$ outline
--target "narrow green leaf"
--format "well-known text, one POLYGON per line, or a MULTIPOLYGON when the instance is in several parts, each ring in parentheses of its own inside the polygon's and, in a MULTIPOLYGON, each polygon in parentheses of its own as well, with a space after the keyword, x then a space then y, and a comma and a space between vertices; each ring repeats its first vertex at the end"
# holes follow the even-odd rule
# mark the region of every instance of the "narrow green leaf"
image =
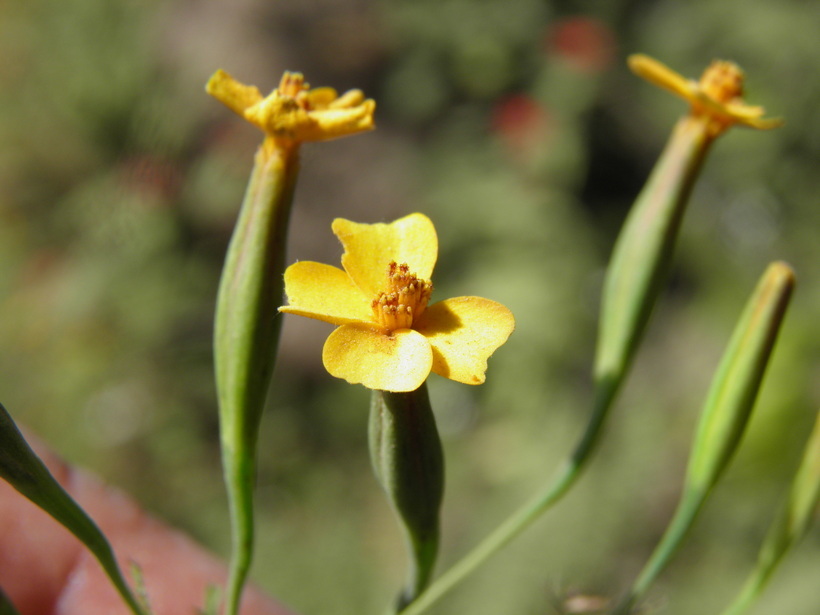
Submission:
POLYGON ((231 515, 233 544, 226 598, 226 614, 237 614, 242 591, 252 560, 254 533, 253 497, 255 483, 257 434, 274 364, 282 318, 277 309, 282 303, 284 288, 283 276, 288 223, 298 168, 297 150, 280 151, 263 145, 257 153, 254 167, 231 241, 222 275, 217 303, 214 344, 216 376, 219 404, 222 459, 231 515))
POLYGON ((83 510, 59 484, 26 441, 5 408, 0 403, 0 476, 19 492, 58 521, 80 540, 92 552, 127 605, 135 615, 144 615, 144 611, 132 593, 122 575, 111 547, 104 535, 83 510))
POLYGON ((0 615, 20 615, 19 611, 16 608, 9 598, 2 589, 0 586, 0 615))
POLYGON ((743 311, 713 379, 694 440, 681 500, 671 521, 658 545, 627 595, 613 612, 614 615, 626 615, 637 600, 641 598, 673 556, 691 528, 709 494, 726 468, 739 443, 748 421, 794 286, 794 273, 788 265, 776 261, 768 267, 743 311))
POLYGON ((394 393, 373 390, 372 395, 369 428, 370 453, 374 472, 398 517, 406 538, 410 563, 407 583, 396 604, 396 613, 411 603, 428 584, 433 573, 439 542, 439 513, 444 491, 444 461, 442 448, 425 383, 418 389, 408 393, 394 393))

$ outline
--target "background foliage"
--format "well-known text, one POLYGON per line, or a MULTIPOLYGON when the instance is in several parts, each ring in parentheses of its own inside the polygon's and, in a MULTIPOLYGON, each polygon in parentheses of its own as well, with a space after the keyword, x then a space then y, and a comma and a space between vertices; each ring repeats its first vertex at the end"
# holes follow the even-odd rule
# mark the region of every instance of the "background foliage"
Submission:
MULTIPOLYGON (((443 563, 454 560, 540 485, 571 447, 586 418, 598 296, 605 263, 621 222, 684 105, 627 73, 623 59, 640 50, 695 78, 714 56, 737 60, 749 77, 748 99, 787 119, 786 127, 769 134, 736 129, 716 144, 684 224, 672 279, 592 469, 561 506, 443 602, 435 613, 545 613, 564 592, 615 594, 632 579, 661 532, 675 504, 689 440, 710 377, 740 309, 767 262, 782 257, 798 270, 799 287, 744 446, 683 552, 654 592, 655 606, 668 613, 716 612, 735 593, 753 558, 820 403, 820 288, 816 165, 820 151, 818 28, 820 16, 810 3, 771 0, 568 2, 528 0, 315 0, 308 2, 176 0, 41 0, 0 4, 0 397, 12 413, 70 461, 90 467, 220 553, 227 553, 227 517, 219 472, 210 331, 219 270, 260 134, 203 94, 204 82, 219 67, 269 92, 284 69, 302 70, 313 84, 361 88, 379 102, 376 133, 306 148, 292 227, 291 258, 336 262, 340 251, 328 227, 335 216, 371 223, 422 210, 436 222, 442 246, 435 284, 440 297, 474 293, 501 301, 516 313, 518 331, 492 360, 487 385, 476 389, 433 378, 429 383, 448 457, 443 563)), ((379 612, 404 574, 399 532, 367 465, 367 391, 330 378, 320 364, 326 325, 288 318, 262 438, 258 582, 304 613, 379 612)), ((756 612, 814 613, 820 563, 820 536, 815 530, 786 562, 756 612)))

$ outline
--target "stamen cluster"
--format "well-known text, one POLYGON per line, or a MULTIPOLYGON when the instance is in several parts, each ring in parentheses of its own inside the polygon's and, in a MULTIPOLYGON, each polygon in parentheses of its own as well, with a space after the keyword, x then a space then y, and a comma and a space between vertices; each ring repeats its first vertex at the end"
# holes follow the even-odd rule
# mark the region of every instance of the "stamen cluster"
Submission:
POLYGON ((281 96, 294 99, 298 106, 306 110, 312 110, 308 93, 310 85, 305 83, 303 75, 300 73, 285 72, 279 83, 278 91, 281 96))
POLYGON ((727 104, 743 96, 744 75, 742 70, 735 64, 731 62, 716 60, 704 72, 700 81, 700 88, 707 96, 720 103, 727 104))
POLYGON ((386 290, 379 293, 373 300, 371 304, 375 321, 389 331, 400 329, 411 328, 415 318, 421 316, 429 301, 432 291, 432 283, 427 280, 420 279, 414 274, 410 272, 409 266, 405 263, 401 264, 391 261, 386 272, 387 276, 386 290))

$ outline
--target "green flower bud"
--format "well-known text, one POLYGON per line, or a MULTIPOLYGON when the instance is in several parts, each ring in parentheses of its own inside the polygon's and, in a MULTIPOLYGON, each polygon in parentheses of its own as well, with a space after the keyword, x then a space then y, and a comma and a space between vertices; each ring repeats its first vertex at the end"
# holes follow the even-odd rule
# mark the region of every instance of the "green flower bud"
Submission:
POLYGON ((646 591, 673 556, 689 531, 709 494, 726 468, 739 443, 746 426, 792 292, 795 280, 793 270, 786 263, 776 262, 768 267, 740 317, 711 385, 693 444, 681 500, 664 535, 627 595, 615 610, 612 615, 626 615, 634 604, 646 591))
POLYGON ((398 599, 397 611, 413 601, 427 585, 432 575, 437 554, 439 538, 439 515, 444 489, 444 466, 443 453, 425 383, 413 392, 395 393, 376 390, 372 391, 369 430, 370 452, 374 472, 399 520, 407 542, 410 562, 410 571, 406 587, 398 599))

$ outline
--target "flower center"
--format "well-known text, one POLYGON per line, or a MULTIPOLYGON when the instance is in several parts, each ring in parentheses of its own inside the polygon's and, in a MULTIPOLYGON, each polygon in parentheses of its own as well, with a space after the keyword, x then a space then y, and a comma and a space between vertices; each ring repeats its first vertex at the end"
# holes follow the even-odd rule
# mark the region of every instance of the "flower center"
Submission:
POLYGON ((414 274, 410 272, 409 266, 405 263, 401 264, 391 261, 386 272, 387 276, 386 290, 378 293, 371 303, 375 322, 389 331, 398 329, 411 328, 414 320, 420 316, 426 307, 432 292, 432 284, 429 280, 420 279, 414 274))
POLYGON ((292 73, 286 71, 281 78, 278 90, 281 95, 291 97, 296 97, 298 93, 306 89, 304 82, 304 76, 300 73, 292 73))
POLYGON ((704 71, 699 83, 701 90, 708 96, 717 102, 724 104, 728 103, 742 96, 744 76, 742 70, 735 64, 731 62, 716 60, 704 71))
POLYGON ((304 81, 304 76, 300 73, 285 72, 279 83, 278 91, 281 96, 293 99, 299 107, 308 111, 310 106, 308 93, 309 87, 304 81))

